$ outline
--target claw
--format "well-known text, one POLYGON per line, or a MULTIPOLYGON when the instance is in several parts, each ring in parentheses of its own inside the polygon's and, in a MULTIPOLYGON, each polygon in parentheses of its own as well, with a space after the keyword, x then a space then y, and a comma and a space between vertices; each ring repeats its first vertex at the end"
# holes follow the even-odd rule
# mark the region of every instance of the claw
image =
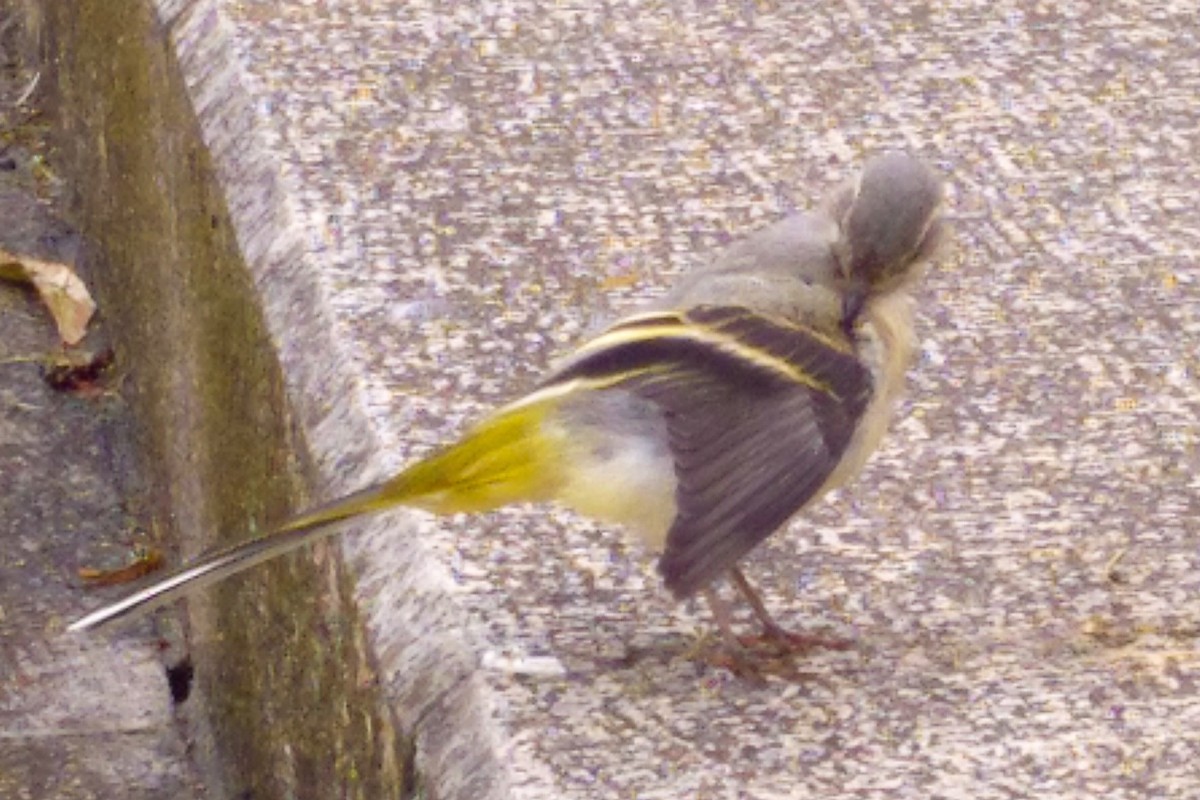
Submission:
POLYGON ((710 588, 704 589, 704 595, 711 609, 721 636, 722 644, 704 653, 703 641, 695 647, 691 655, 699 655, 705 663, 727 670, 736 676, 757 683, 765 683, 765 676, 771 674, 783 677, 804 677, 788 663, 795 657, 817 649, 845 651, 853 648, 854 644, 852 640, 819 634, 802 634, 789 631, 773 620, 762 601, 739 568, 735 566, 730 571, 731 580, 748 601, 762 627, 762 633, 751 635, 738 635, 733 632, 730 607, 710 588))

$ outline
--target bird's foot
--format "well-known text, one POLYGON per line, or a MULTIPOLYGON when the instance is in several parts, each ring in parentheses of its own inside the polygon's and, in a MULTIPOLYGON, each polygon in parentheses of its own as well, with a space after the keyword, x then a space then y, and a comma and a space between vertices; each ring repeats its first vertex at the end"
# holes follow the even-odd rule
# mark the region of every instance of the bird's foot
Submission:
POLYGON ((739 644, 749 652, 767 651, 776 655, 803 655, 817 649, 843 651, 852 649, 854 645, 853 640, 819 633, 799 633, 788 630, 773 622, 769 624, 763 624, 762 632, 755 635, 742 635, 737 637, 739 644))
POLYGON ((804 660, 797 657, 804 651, 794 646, 783 649, 778 642, 761 637, 738 637, 735 642, 722 641, 709 648, 701 657, 704 664, 729 672, 737 679, 754 686, 766 686, 770 677, 791 683, 823 682, 824 678, 812 671, 803 669, 804 660))
POLYGON ((700 660, 709 666, 729 672, 738 679, 757 686, 767 685, 766 677, 771 672, 761 660, 754 657, 751 652, 739 644, 735 646, 722 642, 701 654, 700 660))
POLYGON ((797 634, 777 626, 758 634, 726 635, 724 631, 719 636, 712 633, 701 636, 685 655, 687 659, 696 661, 732 674, 735 678, 755 686, 766 685, 768 676, 795 683, 819 680, 819 676, 800 668, 805 664, 803 656, 816 649, 845 651, 854 647, 851 640, 822 635, 797 634))

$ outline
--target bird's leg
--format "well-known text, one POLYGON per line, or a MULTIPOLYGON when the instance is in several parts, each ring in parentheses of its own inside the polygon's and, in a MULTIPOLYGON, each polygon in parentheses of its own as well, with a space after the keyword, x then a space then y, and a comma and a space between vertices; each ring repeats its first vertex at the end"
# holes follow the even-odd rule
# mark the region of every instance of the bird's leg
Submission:
MULTIPOLYGON (((848 641, 808 634, 800 634, 789 631, 775 621, 768 611, 760 596, 750 583, 738 565, 734 565, 729 571, 732 582, 747 600, 763 629, 764 638, 768 639, 790 652, 802 651, 815 648, 836 649, 848 649, 851 645, 848 641)), ((726 618, 728 621, 728 609, 726 609, 726 618)))
POLYGON ((722 600, 712 587, 707 587, 702 590, 720 632, 727 644, 741 648, 740 643, 732 628, 731 612, 728 604, 722 600))
POLYGON ((762 681, 761 674, 750 658, 747 649, 733 630, 730 607, 717 593, 712 587, 706 587, 702 592, 709 606, 724 643, 728 661, 717 662, 716 666, 727 668, 737 676, 762 681))
POLYGON ((760 596, 749 582, 739 566, 735 565, 728 570, 734 585, 742 594, 748 602, 762 626, 765 635, 780 642, 789 641, 793 635, 775 621, 770 614, 760 596))

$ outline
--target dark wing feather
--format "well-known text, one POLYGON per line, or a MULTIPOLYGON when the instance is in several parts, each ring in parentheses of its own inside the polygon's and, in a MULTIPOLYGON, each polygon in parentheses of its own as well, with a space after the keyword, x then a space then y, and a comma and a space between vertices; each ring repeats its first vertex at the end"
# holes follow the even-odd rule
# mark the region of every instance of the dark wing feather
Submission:
MULTIPOLYGON (((676 495, 677 512, 658 566, 668 587, 679 597, 687 597, 719 576, 812 500, 840 460, 859 414, 852 404, 822 397, 815 389, 800 387, 758 395, 723 388, 727 401, 706 412, 667 417, 678 480, 676 495), (726 428, 720 437, 712 437, 713 429, 726 428)), ((655 399, 665 408, 671 407, 672 397, 657 394, 655 399)))
POLYGON ((673 594, 685 598, 718 577, 810 501, 836 467, 868 402, 872 387, 870 374, 848 347, 807 327, 759 315, 738 307, 701 307, 680 315, 669 313, 616 326, 551 379, 551 383, 574 379, 592 380, 598 386, 619 387, 650 400, 662 409, 668 428, 677 477, 677 513, 658 567, 673 594))

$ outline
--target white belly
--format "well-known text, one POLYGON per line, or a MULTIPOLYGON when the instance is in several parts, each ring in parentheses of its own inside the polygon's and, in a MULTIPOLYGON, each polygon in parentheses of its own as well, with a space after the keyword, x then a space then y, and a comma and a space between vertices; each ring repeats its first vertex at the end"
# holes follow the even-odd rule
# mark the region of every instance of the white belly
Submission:
POLYGON ((646 545, 655 550, 661 550, 676 513, 676 480, 674 463, 669 449, 666 426, 658 409, 648 402, 619 391, 596 393, 578 402, 570 400, 545 424, 559 426, 565 441, 570 442, 563 459, 561 481, 555 493, 558 502, 586 516, 624 526, 639 536, 646 545))

